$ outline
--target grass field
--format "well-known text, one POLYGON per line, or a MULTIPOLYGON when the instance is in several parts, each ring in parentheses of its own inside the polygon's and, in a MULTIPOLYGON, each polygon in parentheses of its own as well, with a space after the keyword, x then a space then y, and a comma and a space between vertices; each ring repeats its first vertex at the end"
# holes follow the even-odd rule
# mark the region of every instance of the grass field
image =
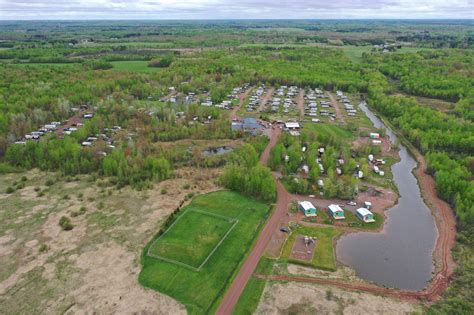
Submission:
POLYGON ((336 125, 332 124, 326 124, 320 123, 316 124, 312 123, 305 123, 304 127, 302 132, 306 133, 311 132, 311 131, 316 132, 317 135, 330 136, 335 136, 344 140, 349 140, 354 138, 354 136, 351 132, 336 125))
POLYGON ((113 70, 122 71, 126 71, 145 72, 150 72, 159 71, 159 68, 153 67, 148 67, 148 61, 116 61, 110 63, 114 66, 113 70))
POLYGON ((148 254, 153 257, 161 257, 165 260, 170 260, 185 264, 197 269, 205 262, 206 258, 212 254, 212 250, 217 247, 226 234, 234 224, 233 220, 208 214, 203 212, 189 211, 181 215, 174 225, 169 228, 149 249, 148 254))
MULTIPOLYGON (((216 306, 216 302, 224 293, 239 264, 245 256, 259 231, 265 216, 268 212, 269 206, 230 191, 220 191, 196 197, 191 204, 182 209, 181 216, 188 211, 203 211, 213 214, 232 218, 240 220, 235 227, 211 256, 205 265, 198 271, 147 256, 148 249, 154 241, 146 246, 142 260, 143 268, 139 276, 140 283, 146 287, 154 289, 170 296, 185 305, 189 313, 196 314, 209 313, 216 306)), ((191 220, 187 221, 185 233, 201 228, 202 220, 190 217, 191 220)), ((195 244, 190 244, 191 248, 195 244)))
POLYGON ((282 253, 282 259, 283 259, 301 264, 309 265, 313 267, 332 271, 336 270, 336 264, 333 245, 333 239, 342 232, 332 227, 325 228, 300 226, 293 230, 284 245, 282 253), (292 249, 297 236, 298 235, 305 235, 317 238, 316 239, 316 246, 311 263, 303 262, 289 258, 292 249))

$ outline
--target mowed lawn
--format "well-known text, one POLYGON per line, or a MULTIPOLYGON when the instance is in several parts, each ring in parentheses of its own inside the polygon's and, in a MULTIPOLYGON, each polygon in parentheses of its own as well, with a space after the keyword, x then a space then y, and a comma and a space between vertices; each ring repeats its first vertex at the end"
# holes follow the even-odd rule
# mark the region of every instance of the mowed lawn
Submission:
POLYGON ((152 256, 159 256, 180 262, 193 267, 198 268, 230 229, 234 223, 234 221, 200 212, 189 210, 180 216, 179 220, 159 239, 150 247, 149 254, 152 256))
POLYGON ((305 123, 302 132, 307 133, 314 132, 318 135, 327 136, 334 136, 341 139, 346 140, 355 139, 354 135, 349 131, 336 125, 331 124, 319 123, 305 123))
POLYGON ((331 227, 326 228, 318 227, 313 227, 299 226, 291 233, 284 246, 282 254, 282 258, 292 262, 300 263, 306 265, 310 265, 317 268, 328 270, 336 270, 336 264, 334 252, 333 239, 341 233, 339 230, 331 227), (316 244, 312 260, 311 262, 301 261, 290 258, 291 251, 295 242, 297 235, 305 235, 317 238, 316 239, 316 244))
MULTIPOLYGON (((269 205, 248 198, 236 193, 228 191, 220 191, 196 197, 191 204, 181 210, 181 214, 186 216, 195 211, 203 211, 222 216, 238 219, 239 221, 212 255, 199 272, 188 268, 147 256, 148 249, 154 240, 146 246, 142 260, 143 267, 138 279, 141 284, 170 296, 185 305, 189 313, 194 314, 210 313, 215 310, 218 301, 222 296, 229 285, 229 281, 235 274, 240 264, 249 250, 263 223, 266 215, 269 211, 269 205)), ((193 231, 199 231, 203 219, 187 221, 187 228, 183 227, 182 233, 188 233, 191 239, 193 231)), ((189 243, 190 247, 194 247, 195 243, 189 243)), ((215 220, 207 216, 203 216, 207 219, 215 220)))

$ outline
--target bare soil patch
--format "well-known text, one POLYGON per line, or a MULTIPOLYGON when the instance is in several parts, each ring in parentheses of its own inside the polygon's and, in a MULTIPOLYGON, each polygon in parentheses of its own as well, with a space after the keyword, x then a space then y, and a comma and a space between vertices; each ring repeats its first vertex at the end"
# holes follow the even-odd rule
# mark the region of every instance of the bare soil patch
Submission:
POLYGON ((312 284, 295 283, 269 283, 266 287, 261 301, 255 314, 352 314, 411 314, 422 310, 415 304, 396 300, 364 293, 354 292, 312 284))
MULTIPOLYGON (((159 229, 163 221, 191 194, 205 193, 216 190, 215 180, 219 175, 220 169, 183 168, 176 172, 176 178, 156 184, 152 190, 137 191, 127 187, 118 190, 114 187, 105 185, 106 180, 90 181, 86 175, 66 182, 54 173, 45 173, 34 170, 24 174, 27 178, 26 187, 0 199, 0 209, 9 209, 9 214, 0 221, 0 307, 6 314, 75 313, 124 314, 138 313, 147 314, 185 314, 185 308, 174 300, 158 292, 148 290, 140 286, 137 279, 140 268, 140 256, 145 245, 159 229), (74 227, 71 231, 63 231, 58 222, 62 216, 69 217, 74 227), (39 187, 44 193, 44 197, 38 197, 34 187, 39 187), (49 186, 44 183, 51 178, 55 183, 49 186), (17 303, 26 299, 29 303, 17 303)), ((11 175, 2 175, 0 182, 11 179, 11 175)))
POLYGON ((301 235, 297 235, 296 239, 291 252, 290 257, 299 260, 306 261, 310 262, 312 259, 314 251, 316 244, 316 240, 310 241, 306 241, 305 236, 301 235))

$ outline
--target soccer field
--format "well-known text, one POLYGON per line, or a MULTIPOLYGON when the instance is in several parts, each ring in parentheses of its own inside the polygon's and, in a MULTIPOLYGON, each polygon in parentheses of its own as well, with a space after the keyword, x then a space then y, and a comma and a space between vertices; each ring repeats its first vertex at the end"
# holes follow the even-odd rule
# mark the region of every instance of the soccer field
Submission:
POLYGON ((224 240, 228 234, 238 222, 238 220, 201 211, 188 210, 177 219, 174 224, 170 226, 168 230, 150 246, 148 253, 149 256, 169 262, 178 264, 198 270, 203 266, 217 248, 224 240))
POLYGON ((230 191, 219 191, 195 197, 191 203, 182 209, 175 220, 162 234, 153 239, 145 249, 143 257, 143 268, 138 279, 142 285, 159 291, 174 298, 185 306, 189 314, 200 314, 213 313, 228 284, 238 270, 239 265, 251 246, 265 220, 265 216, 269 211, 270 206, 230 191))

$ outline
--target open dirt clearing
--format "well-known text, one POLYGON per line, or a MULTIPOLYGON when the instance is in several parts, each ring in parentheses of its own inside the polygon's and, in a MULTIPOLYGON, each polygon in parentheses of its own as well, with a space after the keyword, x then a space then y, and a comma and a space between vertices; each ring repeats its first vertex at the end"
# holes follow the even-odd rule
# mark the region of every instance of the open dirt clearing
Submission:
POLYGON ((279 283, 269 282, 264 290, 263 297, 258 306, 256 314, 364 314, 409 314, 422 311, 417 305, 410 303, 364 293, 352 292, 343 290, 336 288, 331 288, 319 285, 302 283, 279 283))
POLYGON ((158 230, 162 222, 185 198, 188 193, 205 193, 216 189, 214 182, 219 170, 185 168, 178 171, 175 178, 155 185, 153 189, 146 191, 137 191, 127 187, 119 191, 113 186, 108 186, 105 180, 90 181, 86 176, 67 182, 61 180, 55 174, 32 171, 23 174, 3 175, 0 180, 0 259, 0 307, 2 314, 121 313, 185 314, 185 308, 173 299, 154 291, 148 290, 140 286, 137 279, 140 268, 140 256, 145 245, 158 230), (27 178, 26 187, 11 194, 4 194, 5 188, 24 174, 27 178), (70 231, 63 231, 57 223, 62 216, 68 216, 75 227, 70 231), (51 186, 46 185, 48 179, 54 181, 51 186), (17 301, 29 301, 24 304, 17 301))

